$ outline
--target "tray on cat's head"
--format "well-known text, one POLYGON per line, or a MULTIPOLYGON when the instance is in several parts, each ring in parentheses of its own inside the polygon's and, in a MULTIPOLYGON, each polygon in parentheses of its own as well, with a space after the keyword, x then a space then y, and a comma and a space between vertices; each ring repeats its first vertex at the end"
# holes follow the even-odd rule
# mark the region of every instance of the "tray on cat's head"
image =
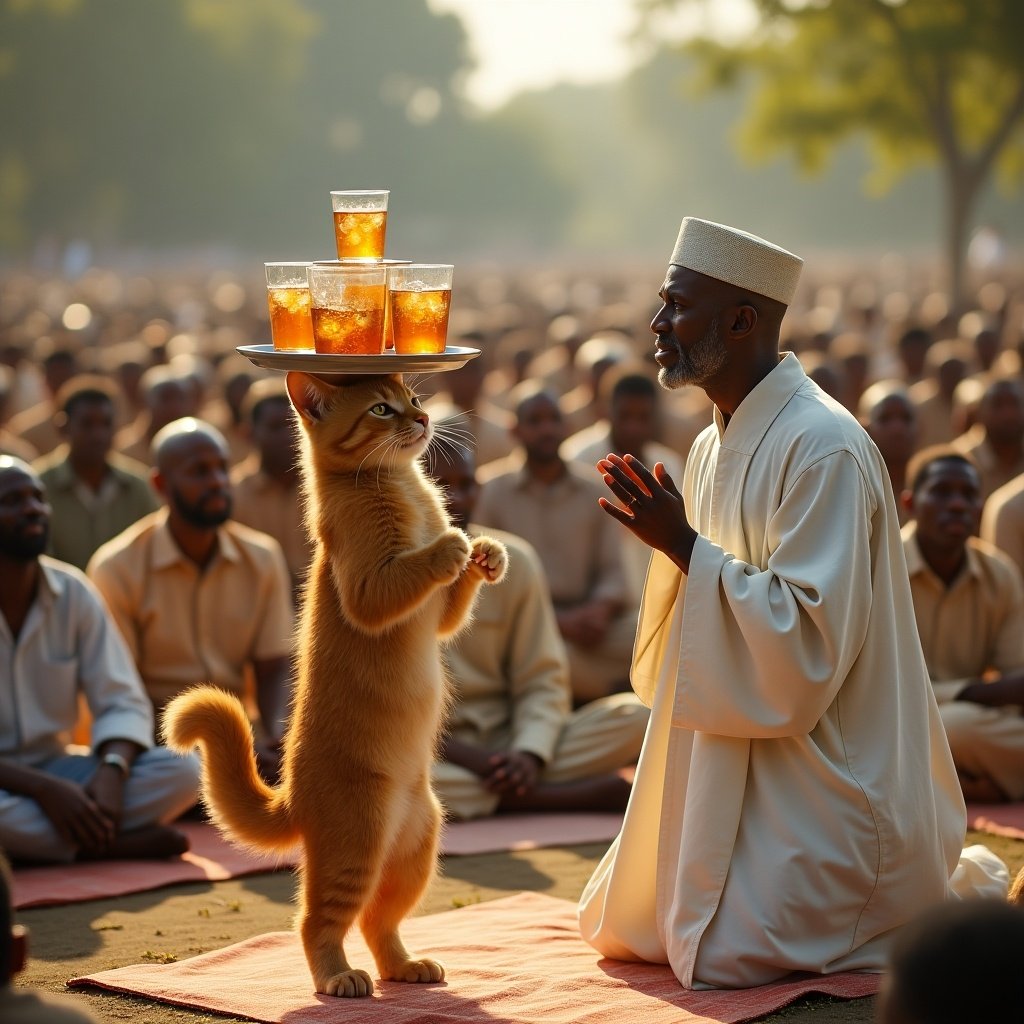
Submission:
POLYGON ((428 354, 398 354, 390 350, 382 354, 348 355, 323 354, 310 351, 278 351, 271 345, 246 345, 237 347, 237 351, 258 366, 278 371, 299 371, 317 375, 342 374, 366 374, 385 375, 394 373, 437 372, 457 369, 480 354, 480 349, 468 347, 447 347, 442 353, 428 354))

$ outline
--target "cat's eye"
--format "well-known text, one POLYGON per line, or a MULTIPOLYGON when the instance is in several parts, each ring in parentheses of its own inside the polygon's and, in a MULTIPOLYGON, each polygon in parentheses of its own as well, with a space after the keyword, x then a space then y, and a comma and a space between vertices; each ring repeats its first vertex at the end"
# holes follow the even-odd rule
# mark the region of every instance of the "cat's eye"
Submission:
POLYGON ((372 414, 379 417, 385 417, 393 415, 394 411, 391 407, 384 403, 378 403, 370 408, 371 415, 372 414))
POLYGON ((418 409, 422 409, 422 402, 419 396, 411 396, 411 403, 414 407, 418 409))

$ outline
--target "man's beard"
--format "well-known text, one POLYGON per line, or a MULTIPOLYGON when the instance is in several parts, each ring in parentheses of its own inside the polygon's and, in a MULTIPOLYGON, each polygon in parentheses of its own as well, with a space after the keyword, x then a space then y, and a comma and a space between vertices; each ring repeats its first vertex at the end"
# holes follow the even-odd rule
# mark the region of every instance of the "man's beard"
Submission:
POLYGON ((192 526, 203 528, 211 528, 220 526, 231 517, 232 502, 229 494, 224 510, 207 511, 204 506, 204 500, 194 503, 187 503, 177 491, 173 491, 172 496, 175 509, 182 519, 192 526))
POLYGON ((687 352, 677 345, 678 359, 673 366, 659 369, 659 383, 667 389, 674 389, 688 385, 701 386, 714 377, 723 367, 727 360, 727 351, 719 336, 719 318, 715 317, 704 334, 687 352))
POLYGON ((30 536, 24 536, 12 533, 6 534, 0 534, 0 555, 13 561, 29 563, 35 560, 47 550, 49 536, 49 525, 47 524, 41 534, 30 536))

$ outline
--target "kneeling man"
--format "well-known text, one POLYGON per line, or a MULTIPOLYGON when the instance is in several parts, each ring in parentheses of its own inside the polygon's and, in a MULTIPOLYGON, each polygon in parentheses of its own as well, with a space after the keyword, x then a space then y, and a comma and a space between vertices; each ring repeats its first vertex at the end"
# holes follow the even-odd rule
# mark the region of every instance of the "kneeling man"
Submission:
POLYGON ((680 490, 660 464, 651 472, 637 459, 612 455, 598 463, 610 495, 600 501, 606 512, 653 548, 632 665, 632 687, 653 710, 622 830, 588 884, 580 906, 581 935, 608 957, 668 963, 685 987, 745 987, 767 983, 793 972, 881 971, 893 935, 925 907, 959 892, 1005 895, 1009 876, 1000 860, 978 846, 961 860, 966 811, 918 639, 895 504, 882 457, 855 419, 808 378, 793 353, 779 353, 779 326, 795 292, 802 261, 791 253, 742 231, 687 217, 682 226, 660 294, 662 305, 652 323, 662 386, 699 385, 714 403, 713 421, 693 444, 680 490))

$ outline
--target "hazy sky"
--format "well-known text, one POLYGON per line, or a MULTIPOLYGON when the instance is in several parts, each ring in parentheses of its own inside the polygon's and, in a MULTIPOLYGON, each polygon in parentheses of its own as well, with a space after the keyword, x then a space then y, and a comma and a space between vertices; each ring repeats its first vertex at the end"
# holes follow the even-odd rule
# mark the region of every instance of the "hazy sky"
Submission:
MULTIPOLYGON (((633 0, 427 0, 435 11, 454 12, 463 19, 478 66, 466 84, 469 98, 484 109, 496 108, 522 89, 547 87, 557 82, 589 83, 622 77, 640 57, 628 38, 634 23, 633 0)), ((718 24, 727 24, 734 30, 750 21, 748 0, 715 0, 714 9, 672 26, 678 36, 710 17, 718 24)))

